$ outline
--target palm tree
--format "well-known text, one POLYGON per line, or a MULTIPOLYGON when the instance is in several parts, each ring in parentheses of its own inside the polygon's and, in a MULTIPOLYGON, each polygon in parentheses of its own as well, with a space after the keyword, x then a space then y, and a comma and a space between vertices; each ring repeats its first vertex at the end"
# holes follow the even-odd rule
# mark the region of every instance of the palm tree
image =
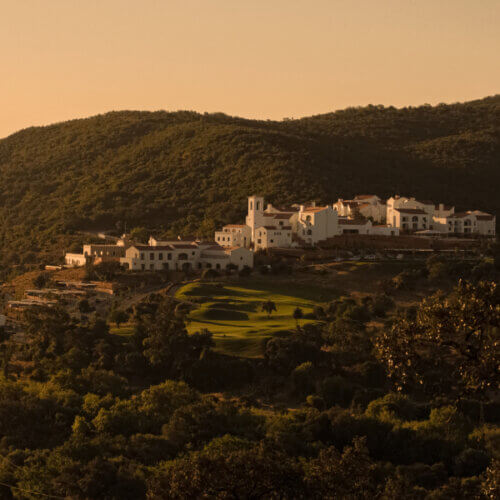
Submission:
POLYGON ((300 307, 296 307, 293 313, 293 318, 294 318, 296 322, 297 328, 299 328, 299 320, 303 318, 303 312, 301 308, 300 307))
POLYGON ((262 311, 266 312, 268 316, 269 319, 273 311, 277 311, 276 305, 273 301, 269 300, 262 304, 262 311))

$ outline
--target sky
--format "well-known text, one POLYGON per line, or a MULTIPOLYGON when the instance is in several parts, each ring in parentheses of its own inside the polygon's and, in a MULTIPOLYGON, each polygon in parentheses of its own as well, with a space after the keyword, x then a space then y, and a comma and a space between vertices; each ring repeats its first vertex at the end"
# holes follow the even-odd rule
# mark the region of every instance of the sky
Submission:
POLYGON ((122 109, 219 112, 251 118, 269 119, 297 118, 352 106, 375 104, 401 106, 472 100, 500 92, 500 0, 0 0, 0 138, 20 129, 122 109))

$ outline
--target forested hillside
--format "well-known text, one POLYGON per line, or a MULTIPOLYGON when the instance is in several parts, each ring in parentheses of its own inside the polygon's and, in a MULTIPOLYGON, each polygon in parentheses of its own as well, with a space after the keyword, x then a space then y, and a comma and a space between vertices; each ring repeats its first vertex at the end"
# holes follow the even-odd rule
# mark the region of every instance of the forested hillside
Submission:
POLYGON ((0 141, 0 253, 3 266, 33 261, 37 253, 52 249, 61 250, 72 238, 61 237, 79 230, 116 228, 126 222, 128 227, 143 226, 162 232, 189 233, 200 231, 209 234, 218 224, 238 221, 244 214, 247 194, 258 192, 277 203, 310 199, 331 203, 340 196, 346 198, 358 193, 376 193, 384 197, 396 193, 414 195, 454 204, 459 208, 474 208, 499 212, 500 95, 469 103, 399 109, 376 106, 349 109, 303 119, 278 122, 245 120, 220 114, 200 114, 193 112, 119 112, 43 127, 29 128, 0 141))

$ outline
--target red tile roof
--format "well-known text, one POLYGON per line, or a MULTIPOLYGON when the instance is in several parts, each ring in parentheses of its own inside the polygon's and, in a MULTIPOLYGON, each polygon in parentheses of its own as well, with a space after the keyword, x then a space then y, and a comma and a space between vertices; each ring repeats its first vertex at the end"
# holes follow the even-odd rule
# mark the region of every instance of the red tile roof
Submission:
POLYGON ((326 206, 322 207, 306 207, 304 208, 304 212, 318 212, 324 210, 328 208, 329 207, 326 206))
POLYGON ((478 215, 476 216, 477 220, 484 221, 489 221, 494 220, 494 216, 492 215, 478 215))
POLYGON ((427 215, 427 214, 424 210, 420 209, 400 208, 396 208, 395 210, 401 213, 409 214, 422 215, 427 215))
POLYGON ((344 225, 364 225, 368 224, 369 221, 365 219, 339 219, 339 224, 344 225))

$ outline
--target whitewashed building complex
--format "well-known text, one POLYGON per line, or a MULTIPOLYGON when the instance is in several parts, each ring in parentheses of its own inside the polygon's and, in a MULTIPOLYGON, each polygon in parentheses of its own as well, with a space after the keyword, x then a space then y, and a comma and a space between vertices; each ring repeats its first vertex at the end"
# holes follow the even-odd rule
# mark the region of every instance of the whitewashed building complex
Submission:
POLYGON ((340 199, 331 205, 320 206, 313 202, 282 207, 277 207, 265 202, 263 196, 248 196, 248 209, 245 224, 230 224, 215 232, 215 241, 187 240, 159 241, 151 237, 147 244, 138 244, 123 236, 115 245, 97 244, 84 245, 82 253, 66 253, 65 265, 75 267, 85 265, 89 260, 95 262, 116 261, 129 270, 148 271, 171 270, 240 269, 253 266, 254 251, 276 248, 311 247, 342 235, 369 235, 393 237, 402 234, 411 234, 423 236, 495 237, 496 216, 478 210, 459 212, 452 206, 396 195, 385 201, 375 195, 359 195, 349 200, 340 199))
POLYGON ((240 246, 234 246, 224 247, 213 242, 172 240, 166 241, 159 241, 151 237, 147 244, 139 244, 123 238, 114 245, 84 245, 82 254, 66 253, 65 258, 66 265, 72 267, 84 266, 89 261, 95 263, 114 261, 118 262, 125 268, 132 271, 183 271, 213 269, 217 270, 236 269, 240 270, 246 267, 253 267, 253 252, 247 248, 240 246))
POLYGON ((398 236, 402 234, 413 234, 425 236, 495 236, 495 216, 477 210, 459 213, 455 213, 454 207, 395 195, 386 201, 375 195, 358 195, 348 200, 340 199, 332 205, 318 206, 313 202, 306 204, 294 204, 288 207, 276 207, 271 204, 266 205, 263 196, 249 196, 248 201, 248 212, 244 224, 230 224, 215 233, 215 240, 218 245, 227 248, 238 246, 259 250, 276 247, 281 248, 312 246, 343 234, 398 236))

